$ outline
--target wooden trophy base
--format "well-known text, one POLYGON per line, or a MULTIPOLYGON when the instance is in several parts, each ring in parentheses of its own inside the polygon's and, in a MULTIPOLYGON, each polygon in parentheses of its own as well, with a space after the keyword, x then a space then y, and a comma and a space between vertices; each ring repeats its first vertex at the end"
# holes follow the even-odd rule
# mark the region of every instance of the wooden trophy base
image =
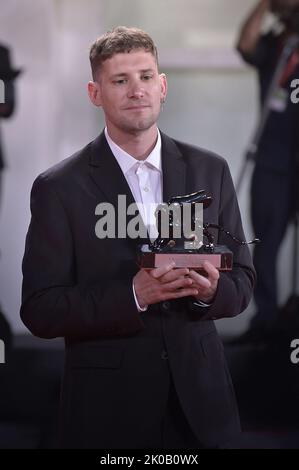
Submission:
POLYGON ((228 271, 232 270, 233 262, 233 253, 224 245, 215 246, 213 252, 205 251, 205 249, 193 250, 175 250, 171 249, 168 251, 155 251, 150 248, 149 245, 141 245, 138 255, 138 265, 142 268, 147 269, 151 269, 175 262, 177 268, 186 267, 201 271, 204 261, 208 261, 220 271, 228 271))

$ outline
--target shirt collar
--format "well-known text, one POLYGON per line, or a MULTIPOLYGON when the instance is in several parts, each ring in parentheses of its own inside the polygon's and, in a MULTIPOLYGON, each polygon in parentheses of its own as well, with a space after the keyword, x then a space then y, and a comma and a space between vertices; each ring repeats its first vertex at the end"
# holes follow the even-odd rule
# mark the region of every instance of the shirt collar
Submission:
POLYGON ((121 169, 124 174, 128 173, 137 163, 147 163, 151 167, 161 172, 161 138, 159 128, 157 139, 155 146, 152 151, 145 160, 141 161, 138 160, 126 152, 115 143, 111 138, 108 133, 107 127, 104 128, 105 136, 110 148, 118 163, 121 169))

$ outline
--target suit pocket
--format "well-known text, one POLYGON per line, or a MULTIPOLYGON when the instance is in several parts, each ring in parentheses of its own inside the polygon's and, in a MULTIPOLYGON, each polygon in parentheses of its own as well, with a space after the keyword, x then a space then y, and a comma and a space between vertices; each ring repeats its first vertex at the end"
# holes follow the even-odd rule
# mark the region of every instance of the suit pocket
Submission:
POLYGON ((121 367, 123 361, 124 351, 120 349, 105 347, 94 346, 94 347, 89 346, 88 348, 78 346, 69 353, 70 366, 74 369, 86 369, 90 368, 97 369, 117 369, 121 367))

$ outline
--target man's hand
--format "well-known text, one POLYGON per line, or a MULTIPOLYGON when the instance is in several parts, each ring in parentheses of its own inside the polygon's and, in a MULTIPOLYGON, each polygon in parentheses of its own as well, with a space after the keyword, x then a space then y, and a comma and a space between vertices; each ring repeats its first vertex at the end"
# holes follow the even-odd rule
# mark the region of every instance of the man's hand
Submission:
POLYGON ((198 294, 194 296, 197 298, 195 299, 208 303, 212 302, 215 296, 218 285, 219 276, 219 272, 212 264, 207 261, 205 261, 203 265, 204 270, 207 275, 202 275, 197 272, 191 269, 189 273, 189 278, 192 279, 193 283, 192 287, 196 288, 198 290, 198 294))
POLYGON ((262 33, 262 27, 264 20, 265 15, 266 15, 270 8, 271 3, 270 0, 260 0, 254 9, 247 18, 242 26, 236 46, 238 51, 242 54, 247 54, 245 55, 253 54, 255 50, 262 33))
POLYGON ((149 270, 141 269, 133 279, 136 296, 139 304, 141 308, 147 305, 154 304, 163 301, 189 296, 196 296, 200 293, 197 287, 193 286, 194 282, 190 275, 190 270, 187 268, 179 268, 175 269, 175 263, 171 263, 171 264, 149 270))

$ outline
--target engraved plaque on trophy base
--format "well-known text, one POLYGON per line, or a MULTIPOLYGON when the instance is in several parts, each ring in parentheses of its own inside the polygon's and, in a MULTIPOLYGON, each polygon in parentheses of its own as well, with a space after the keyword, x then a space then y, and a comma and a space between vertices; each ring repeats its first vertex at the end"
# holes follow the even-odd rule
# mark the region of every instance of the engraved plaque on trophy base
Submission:
POLYGON ((233 254, 226 246, 218 245, 215 246, 212 252, 200 249, 198 250, 180 250, 156 251, 150 248, 149 245, 142 245, 138 254, 138 264, 141 268, 148 269, 156 268, 170 263, 174 261, 176 265, 176 268, 180 268, 185 267, 199 270, 202 268, 204 261, 208 261, 220 271, 229 271, 232 269, 233 261, 233 254))

